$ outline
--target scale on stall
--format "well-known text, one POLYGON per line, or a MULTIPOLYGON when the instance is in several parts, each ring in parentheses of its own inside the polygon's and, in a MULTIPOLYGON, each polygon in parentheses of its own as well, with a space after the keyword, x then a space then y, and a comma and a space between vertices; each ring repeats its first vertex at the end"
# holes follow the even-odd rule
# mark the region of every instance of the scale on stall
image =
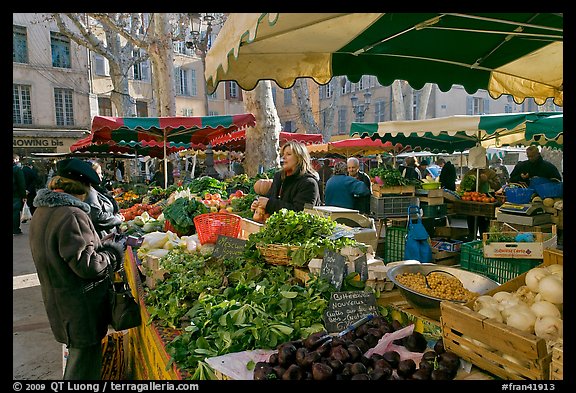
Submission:
POLYGON ((529 216, 531 216, 544 213, 544 210, 542 206, 538 204, 519 204, 508 202, 504 202, 500 207, 500 211, 505 213, 514 214, 519 214, 529 216))
POLYGON ((549 223, 551 222, 551 215, 546 213, 545 212, 541 204, 519 204, 508 202, 504 202, 496 211, 496 217, 498 221, 509 223, 525 225, 537 225, 549 223))

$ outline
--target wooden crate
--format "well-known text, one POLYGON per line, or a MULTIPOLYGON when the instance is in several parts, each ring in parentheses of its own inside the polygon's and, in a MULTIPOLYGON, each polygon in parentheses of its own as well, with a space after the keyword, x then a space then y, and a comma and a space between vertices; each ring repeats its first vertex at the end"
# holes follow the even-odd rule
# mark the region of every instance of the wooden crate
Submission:
POLYGON ((433 247, 432 246, 432 251, 433 263, 445 266, 451 266, 459 264, 460 260, 460 252, 452 252, 443 250, 439 250, 433 247))
POLYGON ((255 221, 244 218, 242 218, 241 223, 241 228, 239 238, 246 240, 247 240, 250 234, 254 233, 259 232, 264 225, 255 221))
POLYGON ((426 203, 429 205, 439 205, 444 204, 444 198, 442 197, 432 197, 418 196, 418 199, 419 197, 421 203, 426 203))
POLYGON ((552 351, 552 358, 550 370, 550 380, 563 380, 563 341, 561 340, 553 346, 552 351))
POLYGON ((395 195, 415 195, 416 190, 414 185, 402 186, 395 186, 391 187, 389 186, 385 186, 373 183, 372 186, 372 194, 377 197, 395 195))
MULTIPOLYGON (((533 335, 488 318, 472 310, 473 301, 464 305, 448 302, 441 302, 441 322, 444 347, 480 368, 503 379, 530 380, 544 380, 549 379, 552 354, 548 352, 546 341, 533 335), (504 353, 519 359, 526 361, 526 365, 520 365, 503 357, 500 353, 504 353), (484 345, 491 347, 494 351, 486 349, 484 345)), ((513 292, 525 283, 526 272, 488 292, 488 296, 500 291, 513 292)), ((547 248, 542 266, 557 263, 563 264, 563 260, 557 250, 547 248)))

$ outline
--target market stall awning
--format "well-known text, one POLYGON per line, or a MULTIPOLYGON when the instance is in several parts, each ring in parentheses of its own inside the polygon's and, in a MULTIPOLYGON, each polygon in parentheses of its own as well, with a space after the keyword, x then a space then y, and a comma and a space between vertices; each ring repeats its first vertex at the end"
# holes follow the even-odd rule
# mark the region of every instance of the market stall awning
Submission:
POLYGON ((207 145, 214 138, 248 127, 255 126, 255 118, 252 113, 220 116, 176 117, 135 117, 134 118, 95 116, 92 122, 92 141, 96 141, 135 142, 147 142, 149 146, 163 146, 163 142, 170 142, 173 147, 189 148, 196 144, 202 144, 207 145))
POLYGON ((420 120, 393 121, 374 123, 351 123, 350 136, 358 135, 363 138, 376 138, 394 143, 400 143, 405 146, 410 146, 414 151, 418 149, 449 153, 466 150, 480 143, 486 146, 508 144, 530 144, 534 141, 526 140, 525 134, 528 125, 546 118, 560 114, 560 112, 526 112, 522 113, 491 114, 487 115, 460 115, 420 120))
MULTIPOLYGON (((213 147, 227 148, 227 150, 245 152, 246 130, 240 130, 229 134, 223 135, 219 137, 212 139, 211 143, 213 147)), ((301 142, 305 144, 317 144, 322 143, 323 139, 322 134, 313 134, 295 133, 285 132, 281 131, 279 135, 279 144, 281 146, 288 141, 293 140, 301 142)))
POLYGON ((366 138, 351 138, 338 141, 315 145, 308 145, 307 148, 311 156, 325 156, 329 154, 336 154, 348 157, 359 155, 363 156, 388 152, 402 150, 402 146, 388 142, 383 142, 379 139, 373 140, 366 138))
MULTIPOLYGON (((108 153, 113 154, 118 153, 122 154, 126 153, 141 156, 148 156, 156 158, 163 158, 164 154, 163 144, 157 145, 154 141, 154 145, 150 145, 147 141, 137 142, 134 141, 128 142, 121 141, 121 142, 108 141, 104 142, 93 142, 91 134, 86 137, 79 140, 70 146, 70 152, 75 153, 80 152, 88 154, 104 154, 108 153)), ((174 147, 169 145, 167 148, 167 153, 169 154, 186 149, 183 147, 174 147)), ((205 149, 204 145, 199 144, 194 146, 194 148, 205 149)))
POLYGON ((351 82, 357 82, 364 75, 376 75, 381 85, 389 85, 396 80, 406 80, 414 89, 420 89, 427 83, 435 83, 443 91, 447 91, 455 84, 463 85, 469 94, 485 88, 494 99, 506 93, 519 103, 530 96, 540 105, 551 97, 557 105, 563 105, 563 15, 559 13, 506 13, 231 13, 206 56, 205 78, 210 92, 214 91, 220 81, 236 81, 244 90, 252 90, 260 80, 273 80, 282 88, 290 88, 298 77, 310 77, 320 84, 327 84, 332 77, 345 75, 351 82))

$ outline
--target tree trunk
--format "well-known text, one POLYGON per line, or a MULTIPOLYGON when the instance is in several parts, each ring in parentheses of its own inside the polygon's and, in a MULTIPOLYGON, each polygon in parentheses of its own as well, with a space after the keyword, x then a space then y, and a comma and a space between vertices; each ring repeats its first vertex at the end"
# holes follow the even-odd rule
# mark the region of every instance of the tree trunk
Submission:
POLYGON ((392 85, 393 100, 392 101, 394 117, 392 120, 406 120, 403 95, 402 88, 400 80, 395 80, 392 85))
POLYGON ((154 13, 151 24, 154 37, 151 41, 150 45, 147 49, 150 57, 153 76, 152 80, 153 90, 156 94, 157 104, 158 116, 176 116, 176 111, 175 94, 173 82, 173 58, 171 36, 166 14, 164 13, 154 13))
POLYGON ((432 84, 430 83, 426 83, 422 90, 420 97, 417 115, 417 119, 419 120, 426 119, 426 116, 430 97, 432 89, 432 84))
POLYGON ((306 133, 322 133, 312 114, 312 108, 308 86, 308 82, 302 79, 297 79, 295 83, 293 91, 296 97, 296 104, 298 109, 300 121, 301 121, 306 133))
POLYGON ((258 172, 261 165, 264 170, 280 167, 279 152, 279 134, 281 130, 281 124, 272 97, 272 89, 270 81, 260 81, 254 90, 244 92, 245 103, 246 111, 254 114, 256 121, 256 126, 246 129, 246 143, 244 165, 245 173, 250 177, 254 177, 258 172))

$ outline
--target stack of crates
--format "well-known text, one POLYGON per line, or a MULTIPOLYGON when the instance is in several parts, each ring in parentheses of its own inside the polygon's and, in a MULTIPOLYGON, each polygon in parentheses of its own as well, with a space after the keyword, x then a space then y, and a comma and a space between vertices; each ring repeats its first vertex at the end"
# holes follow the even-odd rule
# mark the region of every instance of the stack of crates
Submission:
POLYGON ((460 267, 465 270, 483 275, 501 284, 510 280, 537 266, 542 263, 542 259, 506 258, 488 258, 484 257, 483 248, 483 242, 479 240, 461 244, 461 252, 460 267))
POLYGON ((386 265, 386 263, 404 260, 405 246, 405 241, 407 233, 407 227, 390 227, 386 229, 386 235, 384 239, 384 252, 383 261, 386 265))

